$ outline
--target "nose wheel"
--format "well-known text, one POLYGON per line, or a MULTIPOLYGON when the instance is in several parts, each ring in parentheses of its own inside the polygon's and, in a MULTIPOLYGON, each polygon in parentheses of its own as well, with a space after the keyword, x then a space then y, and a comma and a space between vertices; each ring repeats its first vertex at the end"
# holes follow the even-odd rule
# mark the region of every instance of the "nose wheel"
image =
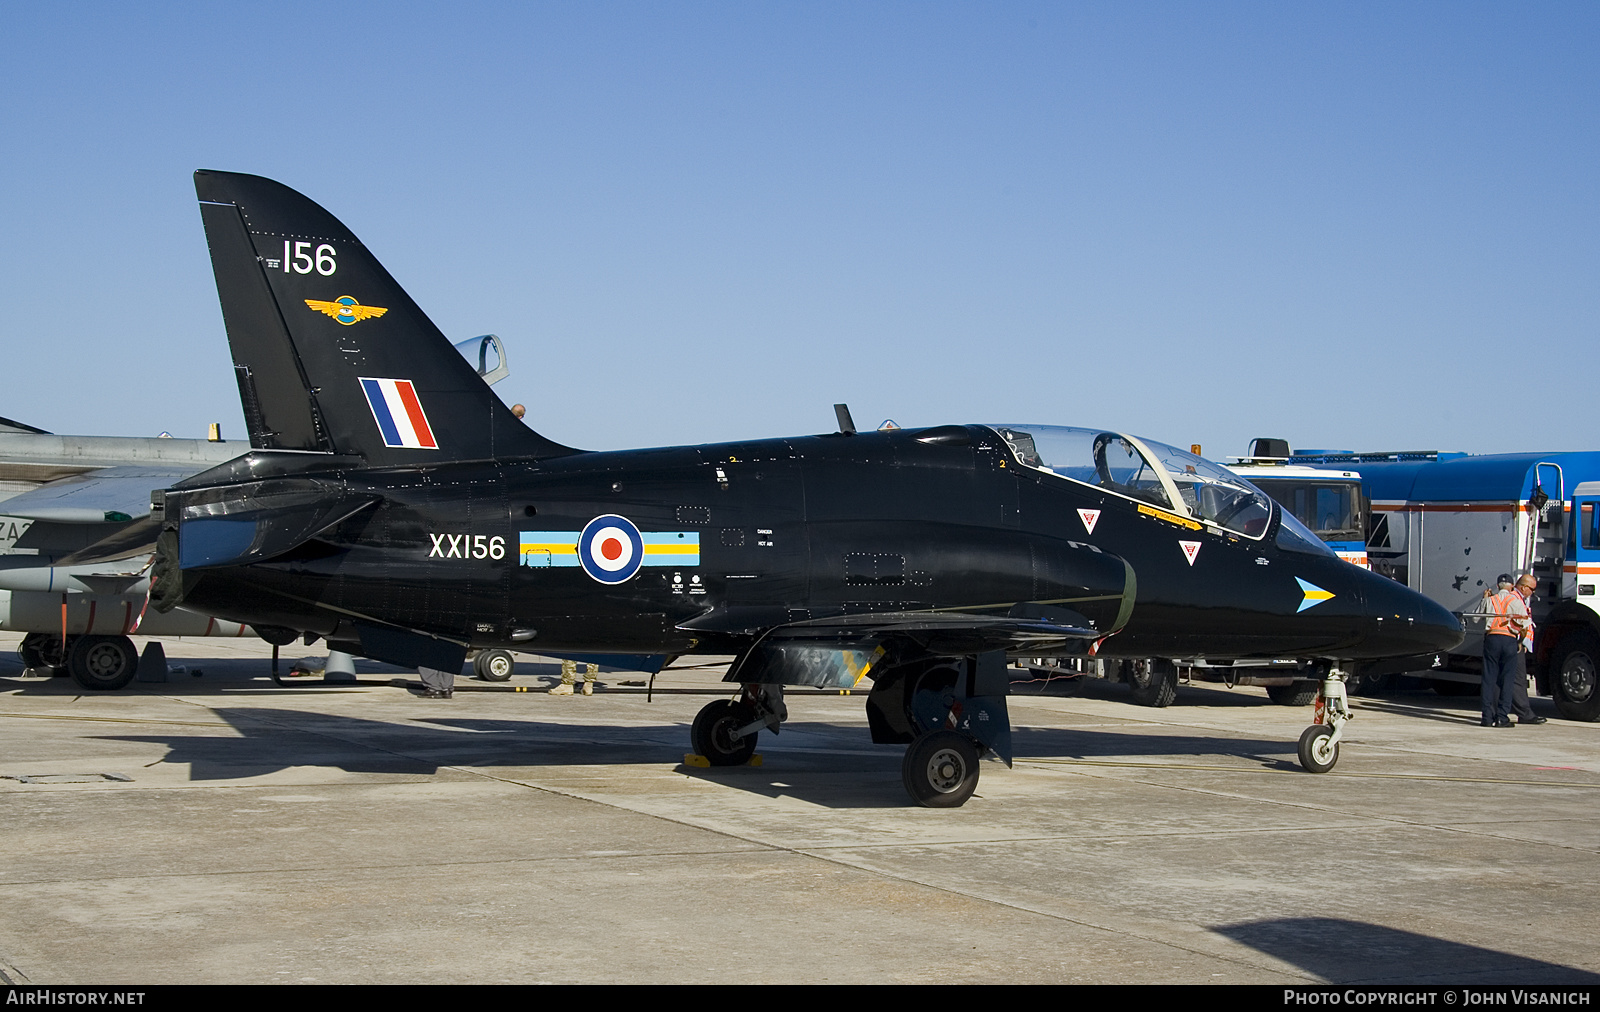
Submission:
POLYGON ((1313 725, 1305 729, 1299 740, 1298 749, 1300 763, 1307 770, 1314 773, 1322 773, 1330 771, 1336 763, 1339 755, 1339 744, 1334 740, 1334 729, 1325 725, 1313 725))
POLYGON ((1333 769, 1338 760, 1344 727, 1353 716, 1349 708, 1345 684, 1345 673, 1335 668, 1330 668, 1321 682, 1316 699, 1315 722, 1303 731, 1298 742, 1298 758, 1303 768, 1312 773, 1325 773, 1333 769))

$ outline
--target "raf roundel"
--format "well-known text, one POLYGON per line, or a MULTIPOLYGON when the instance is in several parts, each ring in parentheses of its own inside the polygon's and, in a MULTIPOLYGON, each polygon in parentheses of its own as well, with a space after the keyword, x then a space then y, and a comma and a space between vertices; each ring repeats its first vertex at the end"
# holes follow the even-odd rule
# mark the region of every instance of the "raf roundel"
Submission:
POLYGON ((643 539, 638 529, 629 519, 616 515, 602 515, 590 521, 579 536, 577 550, 581 567, 594 579, 605 584, 620 584, 631 578, 641 566, 644 554, 643 539))

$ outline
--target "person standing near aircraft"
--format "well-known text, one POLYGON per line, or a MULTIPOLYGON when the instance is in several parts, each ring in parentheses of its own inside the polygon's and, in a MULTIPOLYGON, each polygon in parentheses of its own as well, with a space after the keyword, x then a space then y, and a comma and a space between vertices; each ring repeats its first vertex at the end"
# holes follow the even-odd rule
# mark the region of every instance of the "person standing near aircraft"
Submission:
MULTIPOLYGON (((548 691, 553 695, 573 695, 577 679, 577 663, 570 659, 563 659, 561 666, 562 676, 560 684, 548 691)), ((598 663, 587 663, 582 688, 582 695, 592 695, 594 686, 598 679, 598 663)))
POLYGON ((1527 604, 1514 587, 1510 574, 1501 574, 1497 579, 1498 591, 1483 602, 1488 619, 1482 650, 1483 666, 1480 695, 1481 707, 1481 727, 1512 727, 1508 712, 1512 702, 1512 683, 1520 674, 1519 654, 1523 636, 1532 634, 1527 604))
POLYGON ((1546 723, 1548 719, 1533 712, 1529 700, 1527 680, 1527 660, 1532 654, 1534 628, 1531 618, 1532 597, 1537 587, 1537 580, 1530 572, 1518 578, 1516 589, 1530 615, 1527 630, 1520 642, 1517 670, 1513 677, 1511 710, 1516 714, 1518 725, 1536 725, 1546 723))
POLYGON ((454 672, 424 666, 420 666, 416 669, 424 685, 424 690, 421 694, 421 698, 436 699, 448 699, 453 697, 453 688, 454 672))

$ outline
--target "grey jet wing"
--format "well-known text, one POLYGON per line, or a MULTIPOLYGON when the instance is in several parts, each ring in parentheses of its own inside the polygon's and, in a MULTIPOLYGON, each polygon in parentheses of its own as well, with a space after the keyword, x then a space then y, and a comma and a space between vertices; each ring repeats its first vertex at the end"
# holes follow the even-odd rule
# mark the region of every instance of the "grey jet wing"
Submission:
POLYGON ((56 557, 59 564, 116 559, 150 551, 159 527, 150 518, 150 493, 193 473, 194 467, 127 465, 101 468, 49 482, 0 502, 0 515, 33 521, 13 546, 56 557))

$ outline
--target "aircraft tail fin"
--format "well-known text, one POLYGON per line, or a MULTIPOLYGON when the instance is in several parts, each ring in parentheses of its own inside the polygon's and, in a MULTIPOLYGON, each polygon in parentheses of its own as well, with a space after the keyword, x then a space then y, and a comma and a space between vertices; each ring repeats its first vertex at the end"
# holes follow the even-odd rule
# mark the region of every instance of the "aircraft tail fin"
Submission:
POLYGON ((195 182, 252 447, 354 454, 377 466, 456 460, 556 456, 578 452, 537 434, 514 416, 350 229, 315 202, 275 181, 252 175, 204 170, 195 173, 195 182))

